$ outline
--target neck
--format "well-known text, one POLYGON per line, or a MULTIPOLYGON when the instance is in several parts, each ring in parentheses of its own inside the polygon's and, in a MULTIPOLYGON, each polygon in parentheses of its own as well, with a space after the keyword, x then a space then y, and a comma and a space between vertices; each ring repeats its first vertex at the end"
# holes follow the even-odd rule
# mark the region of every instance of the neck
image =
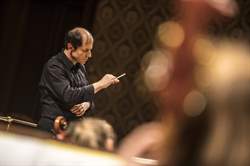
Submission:
POLYGON ((70 50, 64 49, 64 53, 69 60, 75 65, 77 62, 76 61, 72 56, 72 51, 70 50))

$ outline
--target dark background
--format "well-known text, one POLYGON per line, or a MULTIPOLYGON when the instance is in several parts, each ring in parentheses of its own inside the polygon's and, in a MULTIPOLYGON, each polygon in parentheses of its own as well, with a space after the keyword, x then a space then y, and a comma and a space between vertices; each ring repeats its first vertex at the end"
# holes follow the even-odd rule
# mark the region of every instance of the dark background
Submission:
MULTIPOLYGON (((93 53, 93 57, 87 64, 90 82, 96 81, 102 77, 105 73, 110 73, 116 75, 126 72, 127 76, 121 80, 121 84, 117 86, 109 88, 98 94, 95 99, 98 111, 92 115, 108 120, 114 127, 120 139, 139 124, 152 120, 158 112, 150 96, 144 88, 140 75, 140 64, 142 58, 152 47, 157 26, 164 21, 171 19, 174 12, 173 3, 171 0, 49 0, 2 0, 0 3, 0 48, 1 52, 0 71, 0 116, 10 116, 36 123, 40 114, 38 107, 38 100, 39 96, 37 88, 43 65, 52 55, 62 49, 64 34, 70 29, 76 26, 83 26, 93 33, 95 40, 93 53)), ((235 38, 239 38, 243 37, 249 40, 250 30, 250 2, 246 0, 239 0, 240 10, 239 14, 233 19, 229 21, 219 22, 214 22, 210 28, 210 32, 216 35, 223 35, 235 38)))

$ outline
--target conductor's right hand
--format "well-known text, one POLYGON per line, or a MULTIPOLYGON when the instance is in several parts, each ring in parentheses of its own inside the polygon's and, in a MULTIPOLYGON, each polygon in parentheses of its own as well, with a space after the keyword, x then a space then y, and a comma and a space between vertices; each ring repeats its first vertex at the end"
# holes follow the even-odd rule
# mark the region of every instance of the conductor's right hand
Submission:
POLYGON ((107 75, 104 75, 102 79, 99 81, 104 89, 105 88, 106 88, 113 84, 115 84, 119 83, 119 80, 114 76, 110 74, 105 74, 107 75))
POLYGON ((95 93, 99 91, 100 90, 104 89, 110 86, 110 85, 119 83, 119 81, 114 75, 110 74, 107 74, 103 76, 102 79, 97 82, 93 84, 95 91, 95 93))

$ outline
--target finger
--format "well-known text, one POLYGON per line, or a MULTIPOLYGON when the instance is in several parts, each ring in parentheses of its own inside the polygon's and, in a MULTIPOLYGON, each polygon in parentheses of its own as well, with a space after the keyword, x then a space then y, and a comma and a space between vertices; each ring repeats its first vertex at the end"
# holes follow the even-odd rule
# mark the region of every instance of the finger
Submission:
POLYGON ((70 110, 72 111, 70 112, 74 113, 79 112, 77 111, 81 108, 77 107, 70 110))
POLYGON ((119 80, 117 78, 113 78, 115 79, 112 79, 112 83, 110 84, 115 84, 119 83, 119 80))
POLYGON ((120 80, 116 78, 115 81, 115 83, 119 83, 120 81, 120 80))
POLYGON ((72 108, 70 111, 73 113, 75 113, 76 112, 78 108, 72 108))
POLYGON ((80 116, 85 115, 83 114, 87 111, 82 111, 81 113, 76 116, 80 116))
POLYGON ((88 110, 90 106, 90 102, 84 102, 83 104, 82 102, 82 106, 84 110, 84 111, 88 110))
POLYGON ((81 114, 82 111, 78 111, 74 113, 76 114, 74 115, 79 116, 77 115, 81 114))
POLYGON ((81 112, 80 111, 77 115, 76 113, 77 116, 82 116, 86 111, 87 110, 82 109, 81 112))
POLYGON ((79 108, 81 105, 82 104, 76 104, 78 105, 74 105, 70 110, 72 113, 76 112, 79 108))
POLYGON ((84 110, 83 106, 80 106, 78 112, 77 113, 79 114, 83 112, 84 110))
POLYGON ((116 76, 112 75, 111 76, 112 79, 116 79, 116 76))
POLYGON ((80 105, 78 106, 77 107, 77 108, 73 110, 73 112, 71 113, 78 114, 81 112, 82 112, 83 107, 80 105))

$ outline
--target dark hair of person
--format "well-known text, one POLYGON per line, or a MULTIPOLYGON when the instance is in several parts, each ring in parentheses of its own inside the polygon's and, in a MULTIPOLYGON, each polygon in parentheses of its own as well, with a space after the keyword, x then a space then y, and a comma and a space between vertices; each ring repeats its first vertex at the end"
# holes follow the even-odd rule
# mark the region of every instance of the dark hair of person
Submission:
POLYGON ((71 43, 74 48, 75 49, 76 49, 80 46, 82 45, 82 36, 79 30, 75 29, 77 30, 72 30, 68 32, 65 36, 64 44, 64 48, 67 49, 67 43, 71 43))

